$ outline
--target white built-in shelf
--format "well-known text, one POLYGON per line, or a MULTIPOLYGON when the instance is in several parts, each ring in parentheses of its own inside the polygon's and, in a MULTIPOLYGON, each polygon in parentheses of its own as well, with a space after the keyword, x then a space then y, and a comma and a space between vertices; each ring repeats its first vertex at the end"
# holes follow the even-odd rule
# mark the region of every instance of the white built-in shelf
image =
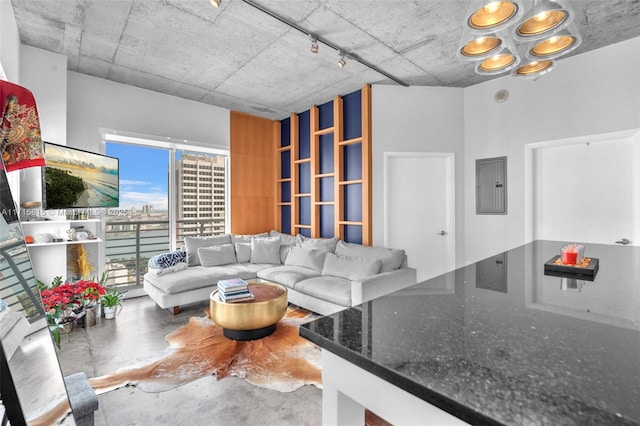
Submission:
POLYGON ((98 243, 103 241, 99 238, 94 239, 77 240, 57 242, 39 243, 36 242, 27 244, 26 243, 27 247, 38 247, 47 246, 66 245, 79 244, 94 243, 98 243))

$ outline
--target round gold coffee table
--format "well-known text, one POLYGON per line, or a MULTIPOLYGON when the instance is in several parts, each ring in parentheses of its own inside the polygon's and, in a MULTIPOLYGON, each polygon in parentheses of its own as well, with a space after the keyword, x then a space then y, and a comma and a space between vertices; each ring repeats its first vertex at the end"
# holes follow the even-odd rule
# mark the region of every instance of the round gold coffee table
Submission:
POLYGON ((268 336, 275 331, 277 322, 285 315, 287 307, 287 289, 279 284, 264 282, 248 283, 249 291, 254 295, 254 299, 249 301, 231 303, 227 302, 222 302, 218 296, 218 291, 214 290, 210 296, 210 311, 211 319, 223 328, 223 332, 226 337, 235 340, 255 340, 268 336))

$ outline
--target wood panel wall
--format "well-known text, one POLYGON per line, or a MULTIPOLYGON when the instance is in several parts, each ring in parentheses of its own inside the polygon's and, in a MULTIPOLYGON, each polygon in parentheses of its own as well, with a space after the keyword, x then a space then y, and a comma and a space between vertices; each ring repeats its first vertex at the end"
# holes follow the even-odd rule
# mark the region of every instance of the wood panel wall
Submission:
POLYGON ((278 228, 276 213, 276 194, 274 190, 274 183, 276 179, 275 159, 277 142, 279 141, 280 127, 279 122, 238 112, 232 111, 230 117, 230 176, 231 206, 230 210, 231 218, 230 225, 232 234, 254 234, 278 228))

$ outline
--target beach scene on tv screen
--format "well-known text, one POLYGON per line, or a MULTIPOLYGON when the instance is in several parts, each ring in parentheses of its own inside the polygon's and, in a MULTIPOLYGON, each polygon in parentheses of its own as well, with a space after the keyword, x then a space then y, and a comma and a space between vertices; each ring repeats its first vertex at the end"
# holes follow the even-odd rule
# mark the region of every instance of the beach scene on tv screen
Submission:
POLYGON ((45 144, 45 156, 47 164, 45 168, 45 203, 47 209, 94 207, 117 207, 119 203, 119 190, 118 159, 60 146, 45 144))

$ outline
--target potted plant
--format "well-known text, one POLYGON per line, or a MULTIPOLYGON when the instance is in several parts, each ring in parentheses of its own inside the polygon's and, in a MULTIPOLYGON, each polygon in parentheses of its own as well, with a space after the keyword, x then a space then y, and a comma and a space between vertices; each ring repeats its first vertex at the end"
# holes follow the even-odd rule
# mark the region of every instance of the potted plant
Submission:
POLYGON ((48 325, 57 346, 60 347, 60 333, 63 329, 67 335, 67 337, 73 326, 79 319, 84 319, 88 312, 94 312, 95 306, 98 300, 105 292, 104 287, 98 283, 91 281, 82 280, 75 283, 66 283, 62 281, 62 277, 58 276, 53 279, 51 286, 48 286, 38 279, 37 282, 44 307, 48 325))
POLYGON ((107 288, 104 295, 102 296, 101 301, 102 306, 106 319, 114 319, 116 315, 117 308, 122 306, 122 302, 125 291, 120 291, 114 288, 107 288))

